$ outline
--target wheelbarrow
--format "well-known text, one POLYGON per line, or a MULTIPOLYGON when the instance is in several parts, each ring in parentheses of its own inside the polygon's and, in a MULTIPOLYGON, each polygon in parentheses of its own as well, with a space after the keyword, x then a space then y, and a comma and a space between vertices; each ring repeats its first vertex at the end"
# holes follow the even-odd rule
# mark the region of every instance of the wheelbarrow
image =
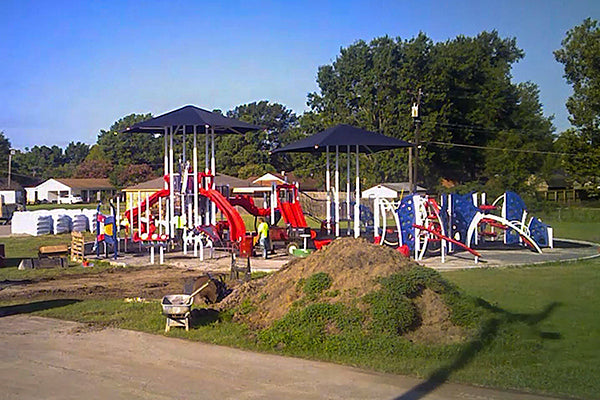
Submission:
POLYGON ((163 297, 161 302, 163 315, 167 318, 166 322, 165 333, 169 332, 171 326, 185 327, 186 331, 189 331, 189 327, 191 310, 195 296, 207 287, 213 281, 209 280, 206 283, 189 295, 183 294, 168 295, 163 297))

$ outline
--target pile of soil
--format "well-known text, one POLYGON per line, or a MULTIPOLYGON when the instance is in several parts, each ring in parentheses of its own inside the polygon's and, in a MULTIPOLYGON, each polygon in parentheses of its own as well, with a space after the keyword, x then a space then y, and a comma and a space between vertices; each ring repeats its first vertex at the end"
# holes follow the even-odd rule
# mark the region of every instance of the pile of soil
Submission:
MULTIPOLYGON (((250 282, 237 288, 219 304, 219 310, 234 310, 234 320, 246 323, 253 329, 267 328, 287 314, 294 303, 303 297, 302 284, 307 278, 319 272, 328 274, 331 278, 331 285, 327 290, 337 294, 320 300, 332 303, 341 302, 348 305, 358 305, 356 300, 380 288, 379 279, 419 265, 390 247, 374 245, 363 239, 343 238, 334 241, 324 249, 316 252, 303 259, 295 259, 278 271, 261 279, 250 282)), ((426 288, 413 301, 420 315, 420 324, 408 334, 409 339, 422 342, 439 343, 455 342, 464 338, 463 330, 450 322, 450 311, 437 293, 426 288)))

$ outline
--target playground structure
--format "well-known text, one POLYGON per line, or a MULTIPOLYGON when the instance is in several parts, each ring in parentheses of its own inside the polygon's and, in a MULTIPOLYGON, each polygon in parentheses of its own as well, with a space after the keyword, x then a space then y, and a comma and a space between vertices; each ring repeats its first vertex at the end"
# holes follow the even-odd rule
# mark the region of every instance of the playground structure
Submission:
POLYGON ((396 246, 407 255, 412 253, 415 260, 422 260, 426 254, 440 255, 443 263, 447 255, 461 249, 472 254, 477 262, 480 256, 476 248, 485 242, 500 242, 506 245, 527 247, 540 254, 543 247, 553 248, 553 229, 534 216, 527 221, 528 215, 524 202, 516 193, 507 191, 491 204, 486 204, 486 194, 471 193, 466 195, 452 194, 441 195, 441 206, 433 197, 413 194, 404 197, 398 202, 394 203, 385 199, 375 198, 374 239, 376 243, 396 246), (387 228, 388 214, 391 214, 396 226, 396 230, 387 228))
POLYGON ((326 154, 326 217, 318 230, 310 228, 300 203, 298 186, 290 183, 275 185, 263 193, 263 207, 259 207, 252 196, 244 194, 231 195, 229 187, 216 187, 215 133, 243 133, 259 128, 190 106, 177 110, 135 125, 128 130, 164 136, 164 188, 134 204, 129 200, 123 220, 129 241, 150 249, 152 263, 155 247, 160 248, 162 264, 164 250, 180 246, 185 255, 192 245, 194 257, 204 258, 204 250, 219 248, 244 257, 251 257, 254 235, 247 232, 244 221, 235 207, 242 207, 252 216, 269 218, 271 241, 282 241, 298 248, 302 244, 319 249, 341 235, 371 237, 376 243, 392 245, 420 260, 427 254, 440 254, 443 260, 446 255, 462 249, 472 254, 477 260, 480 256, 476 249, 480 242, 501 241, 505 244, 527 246, 538 252, 544 247, 552 247, 552 229, 534 217, 526 224, 527 214, 523 201, 515 194, 509 191, 491 204, 485 204, 485 195, 443 195, 439 203, 431 197, 415 195, 406 196, 396 203, 376 198, 373 212, 360 203, 359 153, 386 150, 411 146, 407 142, 345 125, 339 125, 287 146, 274 152, 317 152, 326 154), (339 153, 347 152, 347 177, 345 218, 349 223, 345 233, 339 228, 343 210, 340 200, 339 153), (197 133, 203 126, 205 134, 205 163, 203 172, 199 170, 197 133), (350 172, 351 150, 355 153, 356 164, 355 195, 352 200, 350 172), (193 134, 192 160, 186 159, 186 134, 193 134), (336 153, 333 186, 329 159, 330 149, 336 153), (178 160, 175 164, 175 137, 181 136, 178 160), (389 212, 397 228, 386 227, 389 212), (286 227, 275 226, 281 216, 286 227))

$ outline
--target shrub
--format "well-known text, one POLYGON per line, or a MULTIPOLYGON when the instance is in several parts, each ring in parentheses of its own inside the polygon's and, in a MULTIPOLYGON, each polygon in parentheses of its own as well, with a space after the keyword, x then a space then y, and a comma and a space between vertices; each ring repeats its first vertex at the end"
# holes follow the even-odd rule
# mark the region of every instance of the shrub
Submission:
POLYGON ((311 296, 311 295, 315 296, 330 288, 332 280, 329 274, 323 272, 319 272, 314 274, 307 278, 304 282, 303 288, 303 292, 307 295, 311 296))

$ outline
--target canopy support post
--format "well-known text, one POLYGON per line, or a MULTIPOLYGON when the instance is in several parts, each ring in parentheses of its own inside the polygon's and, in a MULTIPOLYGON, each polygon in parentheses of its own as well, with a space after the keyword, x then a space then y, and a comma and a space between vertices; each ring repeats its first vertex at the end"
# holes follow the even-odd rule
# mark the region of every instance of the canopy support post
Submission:
POLYGON ((174 229, 173 225, 174 219, 174 161, 173 135, 173 128, 169 127, 170 138, 169 139, 170 143, 169 150, 169 205, 169 215, 168 219, 169 231, 169 237, 172 238, 174 237, 174 229))
POLYGON ((329 150, 329 146, 326 146, 326 218, 327 234, 331 234, 331 192, 330 171, 329 150))
MULTIPOLYGON (((193 168, 194 180, 193 178, 194 186, 194 196, 193 205, 194 209, 193 220, 193 226, 194 228, 198 226, 200 221, 199 220, 198 187, 198 165, 197 142, 197 127, 198 126, 194 125, 193 132, 193 168)), ((193 248, 196 250, 196 247, 193 248)))
POLYGON ((336 153, 335 188, 334 198, 335 206, 335 236, 338 237, 340 236, 339 221, 340 223, 340 199, 339 186, 340 182, 339 169, 339 146, 336 146, 336 153))
MULTIPOLYGON (((215 148, 215 138, 214 127, 211 127, 211 168, 212 182, 211 189, 215 190, 216 186, 216 171, 215 148)), ((213 202, 211 202, 211 221, 214 226, 217 222, 216 219, 216 204, 213 202)))
POLYGON ((346 207, 347 229, 347 234, 349 237, 350 233, 351 208, 351 177, 350 170, 351 166, 350 161, 351 155, 350 151, 350 147, 348 144, 347 149, 347 175, 346 190, 347 194, 346 199, 346 207))
POLYGON ((359 145, 356 145, 356 170, 355 191, 355 195, 354 218, 354 237, 357 238, 360 236, 360 189, 359 166, 359 145))

